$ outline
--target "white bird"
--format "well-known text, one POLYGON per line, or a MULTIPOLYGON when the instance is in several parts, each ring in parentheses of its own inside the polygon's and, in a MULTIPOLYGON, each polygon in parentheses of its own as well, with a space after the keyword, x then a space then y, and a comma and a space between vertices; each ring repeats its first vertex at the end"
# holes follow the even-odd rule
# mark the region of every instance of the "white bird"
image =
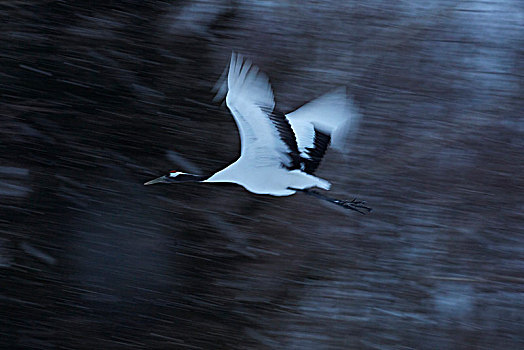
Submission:
POLYGON ((209 176, 196 175, 175 171, 145 183, 145 185, 160 183, 202 182, 206 183, 223 182, 239 184, 249 191, 258 194, 266 194, 276 196, 289 196, 299 191, 361 213, 372 210, 361 201, 354 200, 350 201, 333 199, 310 189, 316 186, 329 191, 331 183, 313 175, 328 147, 343 151, 347 135, 355 132, 359 120, 359 116, 347 94, 345 86, 329 92, 288 114, 284 114, 275 108, 274 96, 267 76, 248 60, 243 58, 240 54, 232 53, 227 79, 219 90, 227 91, 226 102, 238 126, 241 142, 241 155, 235 162, 223 169, 209 176))

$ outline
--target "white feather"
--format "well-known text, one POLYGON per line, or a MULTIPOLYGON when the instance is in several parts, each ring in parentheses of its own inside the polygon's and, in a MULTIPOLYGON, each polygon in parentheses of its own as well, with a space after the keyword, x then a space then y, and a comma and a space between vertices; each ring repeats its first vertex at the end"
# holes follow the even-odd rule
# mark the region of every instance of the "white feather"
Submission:
POLYGON ((241 156, 237 161, 210 177, 206 182, 231 182, 240 184, 250 191, 256 193, 282 196, 294 194, 295 190, 290 190, 289 187, 301 189, 317 186, 322 188, 329 189, 330 184, 326 181, 298 170, 290 171, 282 167, 282 164, 289 164, 288 147, 280 138, 278 132, 265 111, 272 111, 275 104, 272 90, 267 76, 248 60, 244 59, 241 55, 233 53, 231 58, 227 80, 227 89, 226 104, 230 110, 237 124, 241 140, 241 156))
POLYGON ((348 95, 345 87, 339 87, 329 92, 306 104, 294 111, 286 115, 296 135, 298 147, 301 152, 305 152, 306 147, 313 147, 314 133, 315 128, 322 132, 331 136, 331 147, 342 152, 347 152, 346 142, 348 137, 356 133, 360 117, 359 113, 348 95))

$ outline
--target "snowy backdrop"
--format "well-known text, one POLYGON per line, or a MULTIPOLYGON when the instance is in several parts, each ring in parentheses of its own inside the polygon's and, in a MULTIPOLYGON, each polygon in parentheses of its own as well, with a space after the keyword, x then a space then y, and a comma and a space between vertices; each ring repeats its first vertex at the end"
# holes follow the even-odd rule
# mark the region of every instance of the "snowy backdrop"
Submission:
POLYGON ((207 1, 105 1, 13 0, 0 3, 0 348, 13 349, 513 349, 524 348, 524 4, 521 0, 345 1, 207 1), (363 117, 347 158, 330 151, 317 174, 332 181, 332 196, 365 199, 375 211, 365 217, 302 195, 282 198, 252 195, 239 186, 189 184, 145 187, 142 183, 172 170, 207 173, 216 171, 239 157, 239 139, 234 121, 225 107, 212 102, 212 88, 226 66, 232 49, 248 56, 270 76, 279 108, 287 112, 337 85, 347 85, 363 117))

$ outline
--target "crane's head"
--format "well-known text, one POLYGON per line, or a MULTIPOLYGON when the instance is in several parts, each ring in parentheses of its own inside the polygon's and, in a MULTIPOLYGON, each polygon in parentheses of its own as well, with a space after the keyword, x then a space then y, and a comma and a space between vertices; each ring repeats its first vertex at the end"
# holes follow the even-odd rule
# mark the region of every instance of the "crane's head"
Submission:
POLYGON ((190 174, 179 171, 170 171, 169 174, 165 175, 144 183, 144 185, 150 185, 158 183, 173 183, 194 182, 198 182, 202 181, 206 178, 205 176, 190 174))

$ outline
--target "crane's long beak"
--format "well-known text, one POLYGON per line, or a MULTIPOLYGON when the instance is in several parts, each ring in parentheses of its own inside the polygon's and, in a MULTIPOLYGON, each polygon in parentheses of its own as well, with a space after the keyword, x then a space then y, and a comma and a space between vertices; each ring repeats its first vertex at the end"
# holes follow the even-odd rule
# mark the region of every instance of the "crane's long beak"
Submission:
POLYGON ((150 185, 158 183, 166 183, 170 182, 170 178, 169 180, 168 176, 163 176, 159 177, 150 181, 144 183, 144 185, 150 185))

